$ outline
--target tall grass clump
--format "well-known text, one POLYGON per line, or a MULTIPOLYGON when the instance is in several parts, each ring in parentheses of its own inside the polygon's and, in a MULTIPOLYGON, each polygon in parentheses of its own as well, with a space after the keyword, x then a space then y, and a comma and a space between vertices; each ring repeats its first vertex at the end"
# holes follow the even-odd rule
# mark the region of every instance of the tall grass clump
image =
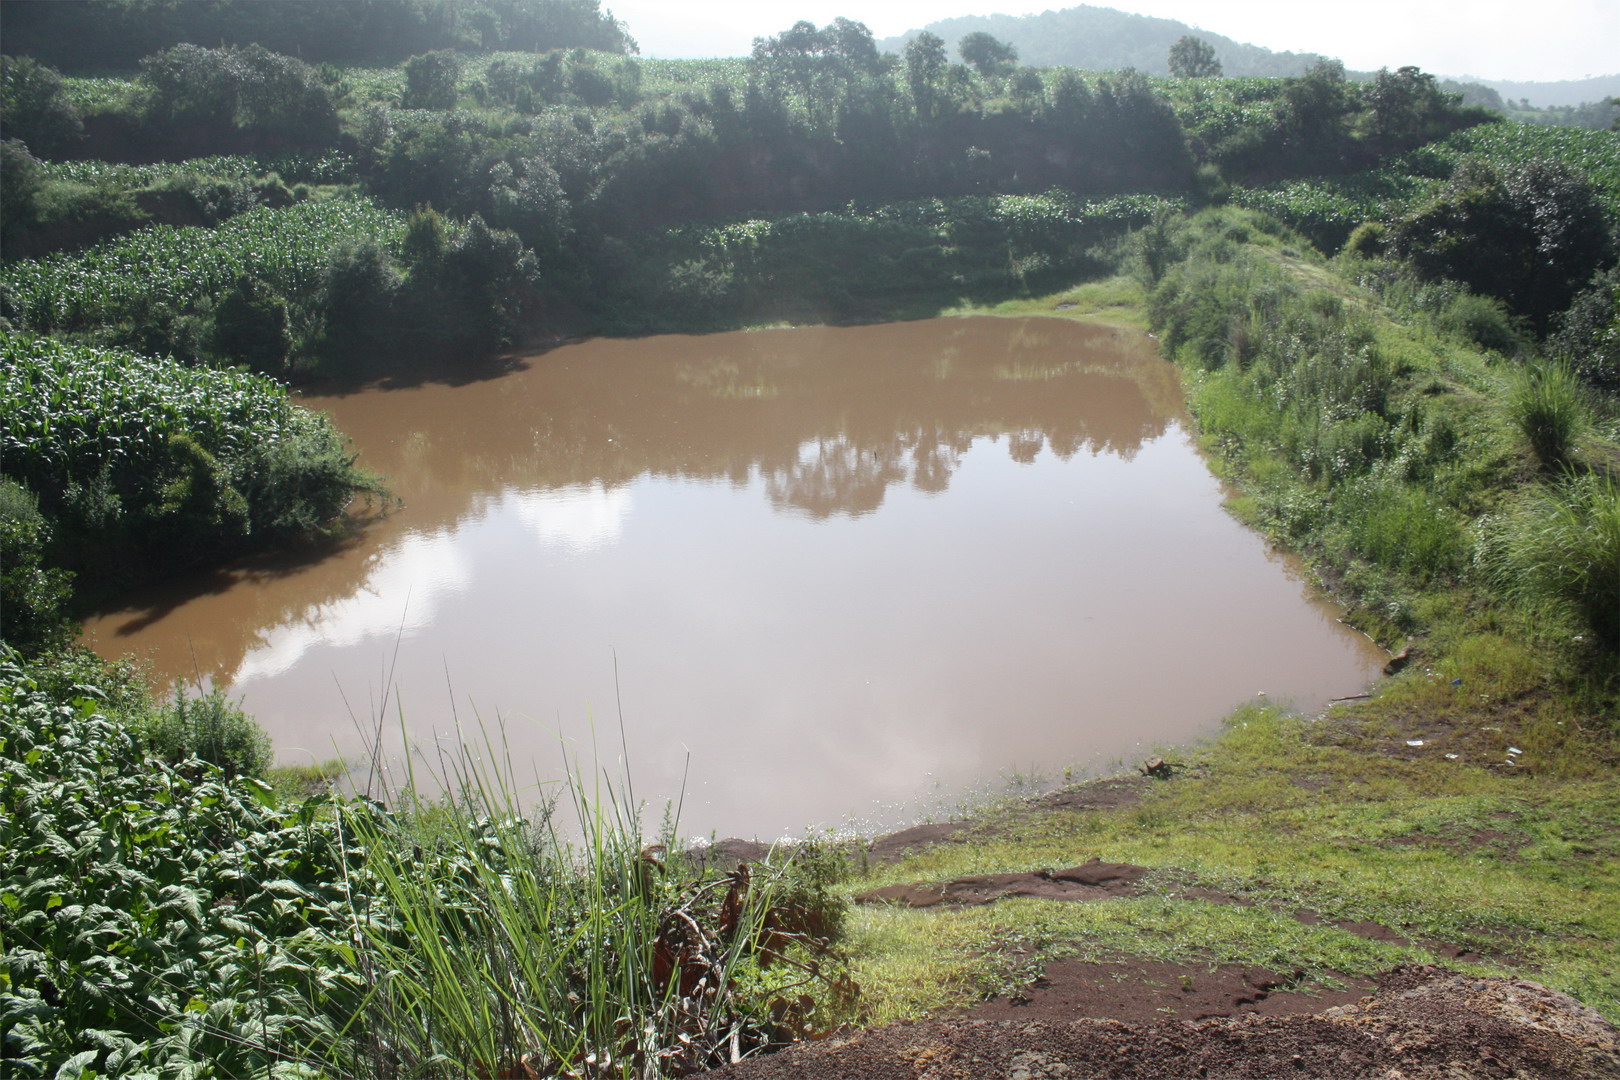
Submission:
POLYGON ((1575 443, 1587 425, 1588 409, 1585 390, 1580 381, 1565 364, 1556 361, 1544 360, 1527 365, 1512 383, 1507 399, 1508 411, 1514 425, 1521 432, 1544 467, 1554 469, 1566 463, 1573 451, 1575 443))
POLYGON ((1507 594, 1529 605, 1552 604, 1576 615, 1612 663, 1620 649, 1620 483, 1606 474, 1571 475, 1534 493, 1495 525, 1486 554, 1489 573, 1507 594))
POLYGON ((578 831, 560 828, 553 803, 525 809, 509 774, 464 751, 446 778, 460 795, 453 803, 429 806, 409 790, 393 801, 402 812, 356 816, 356 842, 367 850, 373 910, 356 918, 356 941, 374 989, 367 1013, 356 1021, 373 1045, 371 1056, 408 1075, 651 1077, 685 1074, 801 1037, 808 1028, 828 1024, 853 985, 823 974, 832 907, 823 889, 805 886, 795 858, 697 878, 668 844, 645 845, 636 809, 624 788, 606 792, 575 774, 567 786, 578 831))
POLYGON ((1364 477, 1341 487, 1332 506, 1330 534, 1362 560, 1408 575, 1420 582, 1444 581, 1459 571, 1466 563, 1471 549, 1461 516, 1424 488, 1401 484, 1385 477, 1364 477))

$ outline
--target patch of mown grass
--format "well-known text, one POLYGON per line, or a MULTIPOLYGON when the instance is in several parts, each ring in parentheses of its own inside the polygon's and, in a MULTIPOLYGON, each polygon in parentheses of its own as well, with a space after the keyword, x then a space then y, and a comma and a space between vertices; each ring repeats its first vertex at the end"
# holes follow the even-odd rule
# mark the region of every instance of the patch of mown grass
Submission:
POLYGON ((1440 749, 1411 748, 1393 737, 1413 695, 1391 692, 1355 720, 1308 721, 1260 706, 1239 710, 1220 739, 1190 753, 1182 778, 1152 786, 1136 807, 1081 812, 1031 809, 986 818, 982 843, 944 845, 870 872, 851 889, 972 874, 1061 868, 1093 857, 1154 867, 1143 896, 1099 902, 1004 901, 989 908, 939 912, 860 908, 851 920, 858 973, 875 1017, 902 1016, 997 989, 1007 978, 1004 941, 1029 941, 1037 962, 1065 955, 1243 963, 1305 973, 1312 980, 1373 973, 1404 961, 1440 962, 1483 973, 1522 974, 1574 995, 1613 1018, 1620 1010, 1620 910, 1611 902, 1620 884, 1620 795, 1609 777, 1521 776, 1531 768, 1494 770, 1483 760, 1449 760, 1440 749), (1335 920, 1376 922, 1397 932, 1411 944, 1368 940, 1333 925, 1335 920), (1223 904, 1185 898, 1188 885, 1228 894, 1244 902, 1223 904), (1413 756, 1369 752, 1367 732, 1382 729, 1381 742, 1413 756), (1448 960, 1440 944, 1481 954, 1479 961, 1448 960), (1303 907, 1324 920, 1309 926, 1293 917, 1303 907))
POLYGON ((1029 982, 1046 962, 1068 958, 1097 961, 1138 959, 1190 964, 1243 963, 1301 975, 1303 982, 1335 984, 1338 976, 1368 975, 1402 963, 1427 959, 1423 950, 1367 939, 1334 927, 1311 927, 1274 911, 1150 896, 1081 904, 1032 899, 1008 900, 988 907, 939 911, 865 909, 855 918, 849 942, 871 1022, 883 1023, 970 1004, 992 994, 1008 993, 1029 982))
POLYGON ((1093 321, 1147 330, 1144 312, 1145 296, 1141 284, 1130 275, 1118 274, 1104 279, 1084 282, 1055 293, 1029 297, 1018 297, 990 303, 965 303, 943 310, 941 314, 953 315, 986 314, 1013 316, 1052 315, 1088 321, 1093 321))

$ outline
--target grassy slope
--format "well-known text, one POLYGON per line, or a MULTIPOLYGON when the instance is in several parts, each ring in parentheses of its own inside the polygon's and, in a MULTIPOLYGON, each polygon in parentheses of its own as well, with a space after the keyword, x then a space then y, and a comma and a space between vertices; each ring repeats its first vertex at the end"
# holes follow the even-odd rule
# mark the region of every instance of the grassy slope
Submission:
MULTIPOLYGON (((1044 960, 1065 956, 1255 964, 1299 974, 1302 987, 1383 970, 1403 961, 1445 962, 1469 971, 1526 974, 1620 1018, 1620 788, 1609 707, 1569 688, 1564 660, 1513 634, 1515 617, 1487 609, 1464 587, 1421 591, 1415 600, 1427 658, 1380 687, 1374 697, 1313 721, 1256 708, 1234 714, 1224 735, 1181 756, 1190 769, 1129 808, 1078 812, 1012 805, 987 814, 983 841, 935 848, 849 881, 849 894, 890 883, 1064 867, 1094 857, 1155 867, 1147 896, 1089 904, 1017 899, 974 910, 854 908, 851 945, 872 1021, 913 1017, 1025 981, 1044 960), (1370 940, 1334 926, 1334 920, 1374 921, 1402 933, 1412 944, 1370 940), (1233 894, 1249 906, 1185 898, 1189 885, 1233 894), (1477 963, 1446 959, 1441 944, 1480 954, 1477 963), (1292 917, 1302 907, 1324 916, 1312 926, 1292 917)), ((1402 359, 1408 388, 1439 381, 1480 420, 1497 475, 1518 453, 1488 403, 1497 375, 1485 356, 1378 312, 1380 346, 1402 359)), ((1118 278, 1047 297, 998 305, 997 314, 1049 314, 1143 326, 1144 293, 1129 279, 1118 278)), ((1240 484, 1282 469, 1266 452, 1228 442, 1212 465, 1240 484)), ((1299 279, 1372 306, 1331 267, 1277 251, 1273 257, 1299 279)), ((1253 498, 1240 493, 1233 511, 1253 511, 1253 498)))

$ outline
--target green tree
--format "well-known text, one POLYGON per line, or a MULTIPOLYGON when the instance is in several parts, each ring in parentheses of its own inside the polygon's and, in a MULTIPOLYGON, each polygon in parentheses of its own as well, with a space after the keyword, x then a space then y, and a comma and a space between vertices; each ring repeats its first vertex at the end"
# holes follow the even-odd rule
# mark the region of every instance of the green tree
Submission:
POLYGON ((1183 78, 1219 77, 1223 70, 1213 47, 1201 39, 1191 35, 1184 35, 1171 46, 1168 56, 1168 65, 1171 76, 1183 78))
POLYGON ((767 38, 755 38, 753 45, 752 58, 757 69, 761 70, 770 84, 790 86, 807 99, 813 97, 816 78, 822 67, 820 62, 825 53, 826 43, 822 34, 812 22, 800 20, 787 30, 767 38))
POLYGON ((971 66, 984 78, 998 78, 1011 73, 1018 60, 1018 51, 1013 45, 1003 42, 983 31, 967 34, 958 42, 958 52, 964 62, 971 66))
POLYGON ((1014 101, 1023 109, 1032 112, 1038 109, 1044 101, 1045 85, 1039 72, 1031 69, 1022 69, 1013 76, 1009 84, 1009 92, 1014 101))
POLYGON ((877 74, 882 68, 884 61, 877 48, 870 29, 863 23, 839 16, 821 32, 827 41, 829 52, 851 73, 877 74))
POLYGON ((1073 68, 1063 68, 1058 72, 1051 91, 1050 113, 1052 118, 1059 126, 1076 131, 1087 119, 1092 109, 1093 99, 1091 91, 1083 78, 1073 68))
POLYGON ((1413 66, 1404 66, 1392 73, 1386 68, 1379 71, 1371 84, 1363 89, 1363 99, 1369 110, 1368 124, 1369 134, 1390 146, 1416 145, 1439 133, 1447 112, 1447 96, 1440 89, 1434 77, 1413 66))
POLYGON ((0 56, 0 138, 22 141, 37 156, 48 157, 70 148, 82 135, 82 120, 67 95, 65 85, 56 71, 27 57, 0 56))
POLYGON ((462 67, 460 56, 450 50, 437 50, 410 58, 404 65, 406 88, 403 103, 407 108, 446 110, 454 108, 457 100, 457 89, 462 67))
POLYGON ((941 95, 941 84, 949 64, 944 40, 934 34, 924 31, 905 46, 904 57, 907 85, 919 118, 929 119, 936 115, 941 95))
POLYGON ((834 122, 840 104, 848 100, 863 78, 877 73, 884 63, 866 25, 842 17, 823 28, 802 20, 778 35, 754 40, 751 65, 757 81, 775 94, 789 88, 800 96, 813 118, 828 125, 834 122))
POLYGON ((1286 150, 1317 156, 1329 155, 1347 144, 1350 137, 1350 119, 1356 110, 1346 85, 1342 62, 1335 60, 1323 60, 1312 66, 1303 76, 1285 80, 1283 92, 1273 108, 1286 150))
POLYGON ((286 300, 267 286, 244 274, 239 276, 214 309, 209 342, 210 351, 223 358, 248 365, 252 370, 263 373, 279 373, 285 369, 292 350, 292 337, 286 300))

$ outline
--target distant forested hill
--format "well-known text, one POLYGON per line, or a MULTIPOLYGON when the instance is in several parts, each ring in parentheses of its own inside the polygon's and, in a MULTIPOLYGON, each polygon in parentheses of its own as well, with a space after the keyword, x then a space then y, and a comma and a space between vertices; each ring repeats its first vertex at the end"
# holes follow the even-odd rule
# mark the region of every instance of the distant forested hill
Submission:
MULTIPOLYGON (((1172 20, 1124 13, 1110 8, 1083 6, 1019 17, 1004 15, 958 17, 930 23, 924 28, 942 38, 952 49, 964 35, 983 31, 1015 46, 1024 65, 1069 66, 1090 70, 1119 70, 1129 67, 1151 75, 1169 75, 1167 57, 1171 45, 1183 35, 1194 34, 1213 46, 1227 76, 1297 76, 1323 57, 1316 54, 1280 52, 1246 44, 1172 20)), ((879 41, 879 49, 898 53, 919 31, 879 41)))
MULTIPOLYGON (((1297 76, 1323 57, 1314 53, 1278 52, 1244 43, 1174 20, 1130 14, 1109 8, 1080 6, 1033 15, 966 16, 942 20, 878 42, 880 50, 899 53, 907 42, 923 29, 940 36, 952 50, 967 33, 986 32, 1017 47, 1022 64, 1042 66, 1067 66, 1100 71, 1134 68, 1149 75, 1168 75, 1168 50, 1181 36, 1191 34, 1211 44, 1227 76, 1297 76)), ((1509 108, 1525 99, 1537 109, 1574 107, 1620 95, 1620 73, 1597 77, 1554 82, 1518 82, 1471 76, 1460 76, 1449 89, 1461 92, 1470 83, 1492 88, 1509 108)), ((1410 61, 1393 48, 1387 64, 1392 69, 1410 61)), ((1368 79, 1371 74, 1346 72, 1351 79, 1368 79)), ((1491 100, 1468 98, 1493 107, 1504 107, 1491 100)))
MULTIPOLYGON (((1598 77, 1556 82, 1519 82, 1471 77, 1468 81, 1477 81, 1497 91, 1506 102, 1516 103, 1527 99, 1531 105, 1540 108, 1576 106, 1620 95, 1620 73, 1598 77)), ((1615 61, 1620 65, 1620 56, 1615 61)))
POLYGON ((436 0, 393 0, 383 3, 318 0, 221 0, 155 3, 144 0, 4 0, 5 54, 27 56, 69 72, 133 67, 140 58, 176 44, 189 43, 207 47, 257 45, 310 62, 390 62, 434 49, 542 51, 576 46, 614 52, 634 51, 634 43, 619 23, 601 10, 599 0, 485 0, 478 4, 449 4, 436 0))

